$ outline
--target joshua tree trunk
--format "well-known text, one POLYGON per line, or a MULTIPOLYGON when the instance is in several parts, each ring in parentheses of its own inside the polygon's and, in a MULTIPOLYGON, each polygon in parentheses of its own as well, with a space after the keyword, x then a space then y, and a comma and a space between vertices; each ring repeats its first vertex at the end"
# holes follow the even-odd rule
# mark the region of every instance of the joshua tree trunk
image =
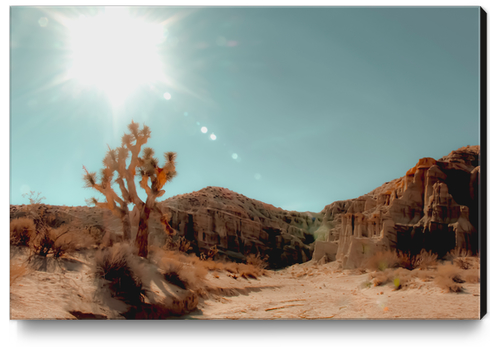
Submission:
POLYGON ((140 216, 139 224, 135 242, 138 249, 138 255, 142 257, 146 258, 148 254, 148 237, 149 219, 151 212, 152 208, 148 206, 148 202, 142 210, 140 216))
POLYGON ((129 213, 126 213, 124 217, 122 219, 123 233, 123 237, 125 241, 130 241, 131 239, 131 226, 129 218, 129 213))

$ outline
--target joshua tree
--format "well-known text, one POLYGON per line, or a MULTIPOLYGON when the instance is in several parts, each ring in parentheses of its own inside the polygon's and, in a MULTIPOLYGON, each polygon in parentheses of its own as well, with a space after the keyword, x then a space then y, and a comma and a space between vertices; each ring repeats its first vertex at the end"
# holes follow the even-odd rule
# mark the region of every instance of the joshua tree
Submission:
POLYGON ((98 207, 107 208, 115 215, 121 218, 123 226, 123 236, 126 241, 131 239, 131 226, 129 216, 128 204, 133 203, 138 213, 137 217, 139 220, 137 233, 135 242, 138 249, 138 256, 147 257, 148 251, 148 221, 152 211, 160 214, 160 220, 167 234, 173 235, 174 231, 169 225, 165 215, 155 204, 156 199, 166 192, 161 188, 176 175, 175 164, 176 153, 167 151, 164 155, 166 162, 162 167, 158 167, 158 160, 154 156, 154 150, 148 147, 143 149, 143 155, 139 157, 142 145, 146 144, 151 132, 148 125, 139 130, 139 124, 132 121, 128 126, 129 134, 122 135, 122 145, 115 149, 110 148, 103 160, 104 166, 101 170, 99 183, 97 183, 97 176, 95 172, 89 172, 83 167, 85 173, 83 177, 87 187, 94 188, 105 196, 107 202, 100 202, 93 197, 89 202, 98 207), (139 184, 144 190, 147 196, 145 202, 138 197, 134 180, 137 173, 140 178, 139 184), (118 196, 112 187, 112 183, 117 183, 122 195, 118 196))

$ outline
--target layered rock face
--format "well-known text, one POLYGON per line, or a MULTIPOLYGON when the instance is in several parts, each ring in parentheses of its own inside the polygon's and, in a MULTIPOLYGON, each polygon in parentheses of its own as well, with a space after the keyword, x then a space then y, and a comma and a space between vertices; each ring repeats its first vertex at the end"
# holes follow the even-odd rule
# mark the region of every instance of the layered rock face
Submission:
POLYGON ((365 258, 379 250, 396 249, 405 252, 418 253, 423 249, 432 251, 442 256, 455 247, 459 247, 470 250, 474 253, 478 251, 478 198, 480 175, 479 158, 480 146, 469 146, 457 150, 438 160, 430 158, 423 158, 402 177, 387 183, 367 194, 356 199, 335 202, 326 206, 322 212, 324 216, 322 227, 317 231, 318 236, 323 236, 325 241, 317 241, 314 259, 318 259, 325 255, 330 260, 334 260, 332 248, 337 247, 335 258, 346 268, 359 266, 365 258), (322 253, 325 247, 329 248, 329 253, 322 253))
POLYGON ((192 244, 195 250, 199 252, 205 252, 215 245, 223 256, 236 260, 243 259, 245 255, 258 253, 269 256, 268 261, 272 269, 310 260, 312 255, 314 238, 312 233, 319 228, 322 222, 322 216, 318 213, 287 211, 259 201, 251 199, 224 188, 214 187, 208 187, 199 191, 173 197, 159 203, 159 207, 169 216, 169 223, 177 232, 178 236, 185 236, 192 244))

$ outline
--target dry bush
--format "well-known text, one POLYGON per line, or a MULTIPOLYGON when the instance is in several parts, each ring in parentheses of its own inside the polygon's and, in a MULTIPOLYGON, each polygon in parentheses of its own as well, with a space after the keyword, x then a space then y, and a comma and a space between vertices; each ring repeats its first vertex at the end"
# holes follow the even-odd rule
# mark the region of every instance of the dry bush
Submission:
POLYGON ((43 227, 33 238, 32 236, 29 244, 32 254, 46 257, 48 254, 52 254, 54 258, 58 258, 65 254, 86 248, 93 244, 93 239, 87 236, 71 230, 66 226, 61 226, 60 228, 54 229, 47 227, 43 227))
POLYGON ((165 251, 155 255, 156 262, 166 281, 167 281, 183 289, 189 289, 198 290, 204 286, 204 279, 208 273, 208 269, 194 256, 189 256, 182 253, 169 251, 165 251))
POLYGON ((424 248, 420 253, 420 254, 416 255, 415 259, 415 263, 417 267, 418 267, 422 270, 426 270, 429 266, 433 266, 437 265, 437 254, 433 254, 431 251, 427 252, 424 248))
POLYGON ((97 251, 95 255, 95 275, 101 289, 108 289, 112 297, 132 306, 137 306, 141 304, 146 290, 144 286, 144 280, 148 275, 143 265, 139 261, 139 257, 135 256, 136 250, 132 245, 119 243, 109 248, 97 251))
POLYGON ((396 251, 393 250, 389 251, 384 251, 376 253, 366 261, 364 267, 371 270, 376 270, 383 271, 388 268, 392 268, 396 266, 399 262, 398 255, 396 251))
POLYGON ((392 271, 390 270, 386 270, 384 271, 375 272, 371 274, 370 275, 370 276, 372 280, 373 286, 380 286, 385 284, 389 282, 392 275, 392 271))
POLYGON ((216 245, 215 245, 209 249, 206 253, 201 253, 200 255, 200 259, 204 261, 205 260, 209 259, 213 259, 215 255, 219 252, 216 245))
POLYGON ((10 266, 10 286, 11 286, 17 281, 24 276, 27 272, 27 267, 25 263, 11 263, 10 266))
POLYGON ((407 286, 411 283, 413 278, 413 274, 408 269, 399 268, 395 270, 389 269, 382 271, 378 271, 370 274, 371 281, 374 287, 381 286, 390 283, 394 285, 394 289, 397 290, 408 287, 407 286))
POLYGON ((460 292, 464 289, 461 284, 465 282, 461 277, 461 269, 456 266, 457 265, 451 264, 439 265, 435 279, 435 283, 440 287, 448 292, 460 292))
POLYGON ((12 245, 23 246, 27 246, 32 236, 36 234, 36 227, 34 221, 29 218, 23 217, 15 219, 10 222, 10 241, 12 245))
POLYGON ((450 251, 450 256, 454 258, 467 257, 471 256, 471 251, 468 250, 460 247, 456 247, 456 248, 450 251))
POLYGON ((268 261, 268 257, 267 255, 263 257, 258 254, 252 254, 246 256, 246 264, 252 265, 258 269, 264 269, 268 266, 267 259, 268 261))
POLYGON ((413 278, 413 273, 407 269, 401 268, 397 268, 393 273, 393 280, 392 280, 395 287, 395 290, 397 290, 408 287, 411 282, 412 282, 413 278))
POLYGON ((461 269, 466 270, 470 268, 471 266, 471 264, 468 258, 458 258, 453 260, 454 264, 460 268, 461 269))
POLYGON ((191 244, 191 242, 187 240, 184 236, 181 236, 174 242, 171 237, 167 237, 164 244, 163 249, 169 251, 178 251, 182 253, 186 253, 190 250, 192 249, 191 244))

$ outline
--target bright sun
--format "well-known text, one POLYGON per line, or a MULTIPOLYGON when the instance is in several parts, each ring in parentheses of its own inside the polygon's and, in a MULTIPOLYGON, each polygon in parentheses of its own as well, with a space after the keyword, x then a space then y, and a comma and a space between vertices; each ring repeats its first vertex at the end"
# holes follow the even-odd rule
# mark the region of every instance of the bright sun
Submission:
POLYGON ((107 7, 103 13, 93 17, 81 16, 77 19, 67 23, 70 35, 72 55, 72 65, 69 73, 70 77, 87 86, 92 86, 98 88, 104 92, 115 107, 124 103, 125 99, 140 86, 164 80, 163 67, 158 50, 158 45, 165 41, 167 34, 166 29, 160 24, 151 23, 132 17, 127 8, 107 7))

